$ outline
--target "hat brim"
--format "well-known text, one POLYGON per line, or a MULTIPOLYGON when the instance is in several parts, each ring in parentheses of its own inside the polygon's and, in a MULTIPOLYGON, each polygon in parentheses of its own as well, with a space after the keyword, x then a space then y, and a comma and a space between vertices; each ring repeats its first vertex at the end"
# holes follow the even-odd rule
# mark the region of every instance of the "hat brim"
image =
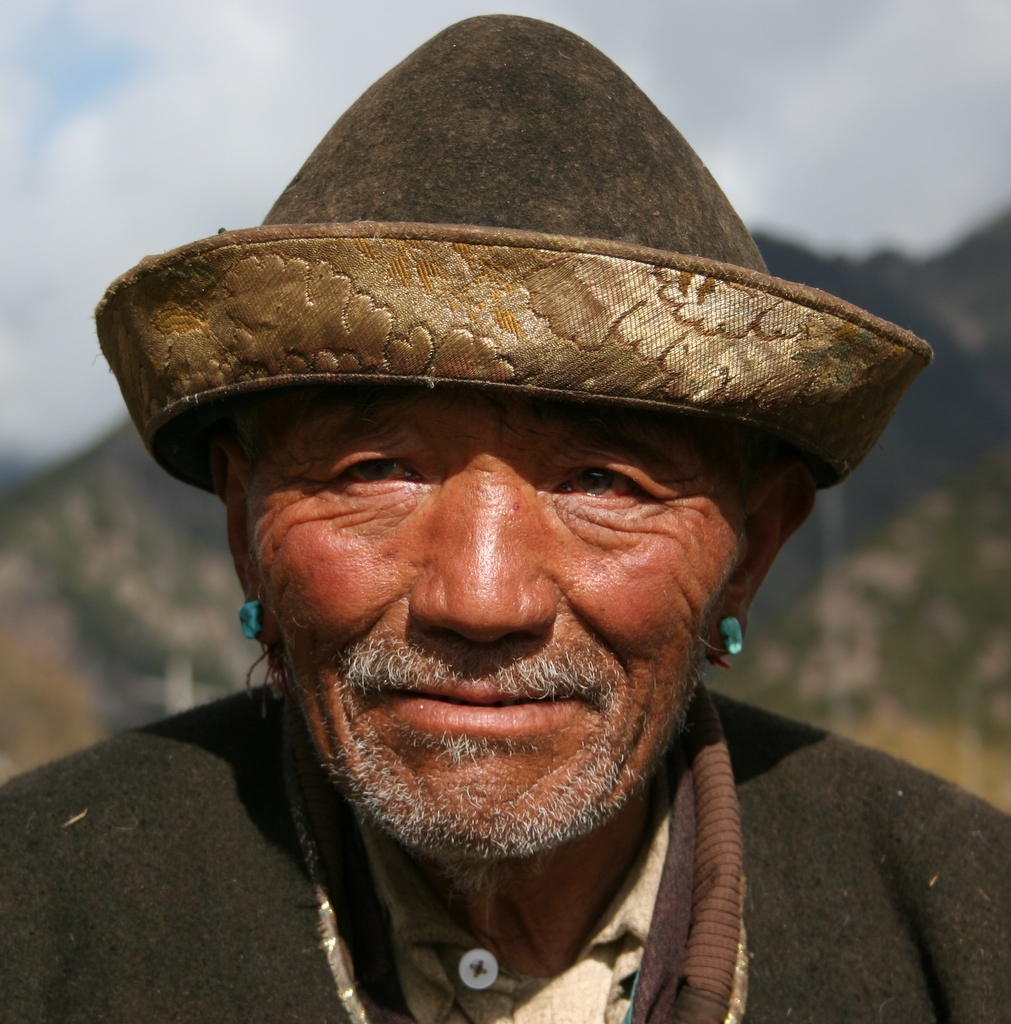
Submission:
POLYGON ((95 313, 101 347, 119 381, 130 413, 151 453, 173 476, 210 490, 208 430, 238 402, 269 390, 323 384, 471 385, 581 402, 628 405, 738 420, 778 436, 809 456, 821 487, 845 478, 875 444, 912 378, 933 359, 929 345, 910 333, 824 292, 733 265, 623 243, 472 226, 358 222, 349 224, 281 225, 226 232, 143 262, 111 285, 95 313))

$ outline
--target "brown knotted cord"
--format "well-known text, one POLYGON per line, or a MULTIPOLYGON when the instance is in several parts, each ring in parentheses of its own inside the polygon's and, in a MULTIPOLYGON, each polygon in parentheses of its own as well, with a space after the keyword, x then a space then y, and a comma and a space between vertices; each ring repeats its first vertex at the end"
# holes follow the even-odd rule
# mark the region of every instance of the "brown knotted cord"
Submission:
POLYGON ((717 711, 705 687, 700 683, 690 707, 682 740, 693 775, 696 812, 696 855, 691 920, 683 971, 685 983, 675 1005, 675 1020, 724 1020, 733 991, 742 921, 741 904, 743 854, 739 810, 731 761, 717 711))

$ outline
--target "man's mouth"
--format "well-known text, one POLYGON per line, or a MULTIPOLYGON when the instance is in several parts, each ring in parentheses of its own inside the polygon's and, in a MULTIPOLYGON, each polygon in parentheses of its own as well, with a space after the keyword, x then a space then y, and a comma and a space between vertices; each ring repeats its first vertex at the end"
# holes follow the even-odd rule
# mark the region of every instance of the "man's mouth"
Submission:
POLYGON ((390 689, 378 698, 376 710, 419 731, 436 734, 459 733, 473 736, 527 738, 555 733, 585 708, 586 703, 568 695, 516 695, 491 686, 468 684, 450 689, 390 689))
POLYGON ((454 705, 487 708, 499 708, 512 707, 525 704, 550 703, 571 699, 567 697, 550 695, 534 696, 489 696, 485 694, 469 694, 464 696, 439 692, 401 690, 395 691, 398 695, 410 698, 438 701, 454 705))

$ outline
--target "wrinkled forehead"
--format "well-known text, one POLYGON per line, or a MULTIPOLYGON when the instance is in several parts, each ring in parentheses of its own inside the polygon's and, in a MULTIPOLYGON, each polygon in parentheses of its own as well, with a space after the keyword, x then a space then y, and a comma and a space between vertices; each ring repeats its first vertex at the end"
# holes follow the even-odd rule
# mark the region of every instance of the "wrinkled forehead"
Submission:
POLYGON ((253 406, 236 416, 236 429, 249 454, 255 457, 281 449, 300 459, 364 439, 404 441, 411 436, 446 446, 463 443, 517 452, 540 448, 555 452, 578 446, 594 446, 614 453, 657 461, 690 458, 735 472, 747 461, 756 441, 751 430, 733 422, 637 408, 551 400, 533 396, 509 395, 464 386, 433 389, 406 387, 351 388, 321 387, 286 393, 253 406))

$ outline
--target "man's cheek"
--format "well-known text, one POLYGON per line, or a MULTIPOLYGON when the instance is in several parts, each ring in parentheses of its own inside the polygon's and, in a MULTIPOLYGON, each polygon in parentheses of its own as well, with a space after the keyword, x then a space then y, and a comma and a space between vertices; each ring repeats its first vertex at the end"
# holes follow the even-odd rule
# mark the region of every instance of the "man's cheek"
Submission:
POLYGON ((659 544, 634 556, 573 566, 570 576, 569 599, 577 613, 588 620, 614 647, 623 647, 628 654, 643 648, 648 652, 654 651, 658 643, 680 643, 695 632, 706 609, 717 592, 724 573, 724 567, 706 563, 699 564, 683 557, 683 551, 675 545, 659 544))
POLYGON ((350 638, 370 628, 389 605, 397 601, 409 589, 411 573, 400 554, 399 546, 393 538, 376 541, 335 529, 330 523, 318 521, 291 527, 277 546, 268 574, 269 587, 283 605, 300 609, 299 614, 327 624, 350 638))

